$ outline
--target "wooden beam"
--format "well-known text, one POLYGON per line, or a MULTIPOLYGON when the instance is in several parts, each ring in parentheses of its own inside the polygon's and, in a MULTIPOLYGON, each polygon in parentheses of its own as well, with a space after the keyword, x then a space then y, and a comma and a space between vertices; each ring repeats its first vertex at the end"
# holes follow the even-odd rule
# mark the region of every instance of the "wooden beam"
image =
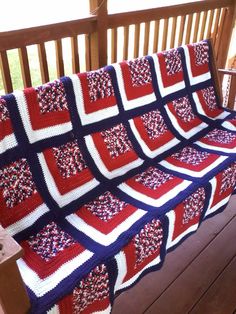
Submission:
POLYGON ((174 5, 160 6, 156 8, 135 11, 122 13, 113 14, 109 14, 108 19, 108 28, 112 28, 116 27, 129 25, 158 20, 158 19, 162 19, 179 16, 191 14, 209 10, 228 6, 234 4, 234 0, 198 0, 194 2, 174 5))
POLYGON ((41 43, 67 37, 71 37, 75 35, 81 34, 85 34, 94 32, 96 28, 96 16, 91 16, 86 18, 73 21, 58 23, 42 26, 29 28, 18 30, 6 32, 0 32, 0 51, 12 49, 41 43))

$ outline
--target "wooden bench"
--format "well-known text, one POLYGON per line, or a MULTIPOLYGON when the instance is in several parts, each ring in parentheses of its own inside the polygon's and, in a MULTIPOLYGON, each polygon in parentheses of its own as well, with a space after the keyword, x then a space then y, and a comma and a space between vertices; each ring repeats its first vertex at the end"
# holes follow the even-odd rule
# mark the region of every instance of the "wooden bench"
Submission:
MULTIPOLYGON (((211 42, 204 41, 149 56, 114 64, 99 70, 70 76, 35 88, 30 88, 4 96, 0 99, 2 108, 2 139, 0 148, 2 156, 0 167, 0 196, 1 204, 0 221, 5 229, 18 241, 24 250, 24 254, 17 263, 30 298, 33 313, 42 313, 53 307, 50 313, 69 313, 73 310, 91 312, 98 311, 109 312, 115 295, 131 286, 146 273, 160 268, 164 261, 165 255, 195 231, 203 220, 223 210, 235 188, 236 161, 236 113, 220 106, 219 89, 211 42)), ((4 292, 1 302, 5 310, 14 313, 5 281, 7 275, 4 271, 1 286, 4 292)), ((13 273, 14 279, 18 274, 15 261, 22 253, 18 247, 11 263, 4 258, 0 266, 13 273)), ((12 291, 22 293, 23 297, 17 297, 23 313, 28 310, 29 304, 23 286, 12 291)), ((4 241, 3 250, 7 252, 4 241)))

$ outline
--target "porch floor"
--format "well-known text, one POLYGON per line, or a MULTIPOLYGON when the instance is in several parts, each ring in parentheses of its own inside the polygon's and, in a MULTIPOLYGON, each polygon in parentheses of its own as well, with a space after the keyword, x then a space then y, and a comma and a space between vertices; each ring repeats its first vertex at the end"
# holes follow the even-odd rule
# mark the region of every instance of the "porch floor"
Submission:
MULTIPOLYGON (((158 271, 153 272, 147 275, 138 283, 132 288, 121 294, 116 298, 112 312, 112 314, 183 314, 187 313, 196 314, 236 314, 236 194, 231 199, 226 209, 221 213, 203 222, 201 226, 195 234, 191 236, 172 252, 167 254, 163 267, 158 271)), ((4 313, 0 304, 0 314, 4 313)))
POLYGON ((191 236, 172 252, 167 254, 163 267, 158 271, 153 272, 147 275, 138 283, 132 288, 121 294, 116 298, 113 309, 112 314, 183 314, 187 313, 196 314, 229 314, 236 313, 236 195, 231 198, 229 205, 225 211, 203 222, 201 226, 195 234, 191 236))

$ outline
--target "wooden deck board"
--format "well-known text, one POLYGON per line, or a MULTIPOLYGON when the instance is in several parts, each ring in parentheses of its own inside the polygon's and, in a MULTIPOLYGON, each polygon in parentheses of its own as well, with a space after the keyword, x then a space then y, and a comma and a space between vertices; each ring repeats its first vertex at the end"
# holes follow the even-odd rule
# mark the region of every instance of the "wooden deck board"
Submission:
POLYGON ((193 309, 190 313, 193 314, 212 313, 216 314, 229 313, 233 313, 235 309, 236 303, 236 256, 235 256, 220 275, 209 289, 193 309))
MULTIPOLYGON (((173 283, 151 306, 145 313, 149 314, 160 313, 188 313, 194 305, 208 289, 214 281, 221 273, 227 265, 236 254, 236 247, 234 239, 236 228, 236 216, 210 243, 194 260, 173 283)), ((236 304, 236 298, 235 300, 235 306, 236 304)))
MULTIPOLYGON (((171 309, 158 311, 154 308, 149 308, 153 304, 157 305, 157 299, 165 299, 168 304, 172 303, 172 296, 169 291, 174 294, 178 288, 174 282, 178 281, 180 286, 186 283, 180 280, 186 277, 185 280, 195 272, 195 267, 190 265, 196 265, 195 259, 199 256, 208 256, 207 252, 210 246, 211 254, 214 254, 214 250, 217 249, 217 238, 221 240, 221 249, 224 242, 228 244, 228 239, 220 236, 221 232, 225 233, 225 229, 231 229, 225 234, 236 235, 236 205, 236 196, 233 196, 227 208, 224 212, 206 220, 195 234, 191 236, 183 243, 172 252, 167 254, 165 262, 161 270, 149 274, 145 277, 131 289, 121 294, 115 301, 112 314, 139 314, 143 313, 149 309, 147 313, 175 314, 179 313, 174 304, 171 309), (188 269, 188 273, 184 274, 188 269), (232 225, 227 227, 231 223, 232 225)), ((215 269, 215 276, 219 275, 219 272, 225 267, 224 255, 221 251, 222 258, 221 261, 224 265, 222 267, 218 265, 215 269)), ((192 307, 205 291, 202 291, 196 299, 194 293, 189 295, 192 307)), ((182 304, 190 301, 182 296, 182 304)), ((227 250, 228 262, 230 259, 231 251, 227 250)), ((214 275, 212 275, 209 285, 214 281, 214 275)), ((201 284, 198 283, 197 288, 201 290, 201 284)), ((201 257, 203 264, 205 259, 201 257)), ((198 268, 198 271, 202 272, 202 270, 198 268)), ((208 289, 207 284, 204 289, 208 289)), ((188 312, 180 312, 183 314, 188 312)), ((213 260, 213 263, 218 262, 213 260)), ((235 245, 232 250, 234 251, 235 245)), ((198 280, 198 276, 195 275, 198 280)))

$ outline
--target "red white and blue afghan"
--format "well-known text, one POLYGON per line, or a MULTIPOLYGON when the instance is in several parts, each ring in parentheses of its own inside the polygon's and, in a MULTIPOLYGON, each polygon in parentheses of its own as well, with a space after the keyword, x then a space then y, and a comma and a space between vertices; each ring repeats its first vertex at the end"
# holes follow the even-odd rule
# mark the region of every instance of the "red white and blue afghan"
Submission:
POLYGON ((17 262, 31 301, 31 312, 35 314, 47 313, 109 313, 116 294, 131 286, 147 272, 160 268, 167 253, 197 229, 203 220, 223 210, 235 190, 236 182, 236 113, 220 106, 212 73, 212 49, 207 40, 145 57, 112 65, 99 70, 65 77, 37 88, 30 88, 0 98, 0 222, 24 249, 24 257, 17 262))

